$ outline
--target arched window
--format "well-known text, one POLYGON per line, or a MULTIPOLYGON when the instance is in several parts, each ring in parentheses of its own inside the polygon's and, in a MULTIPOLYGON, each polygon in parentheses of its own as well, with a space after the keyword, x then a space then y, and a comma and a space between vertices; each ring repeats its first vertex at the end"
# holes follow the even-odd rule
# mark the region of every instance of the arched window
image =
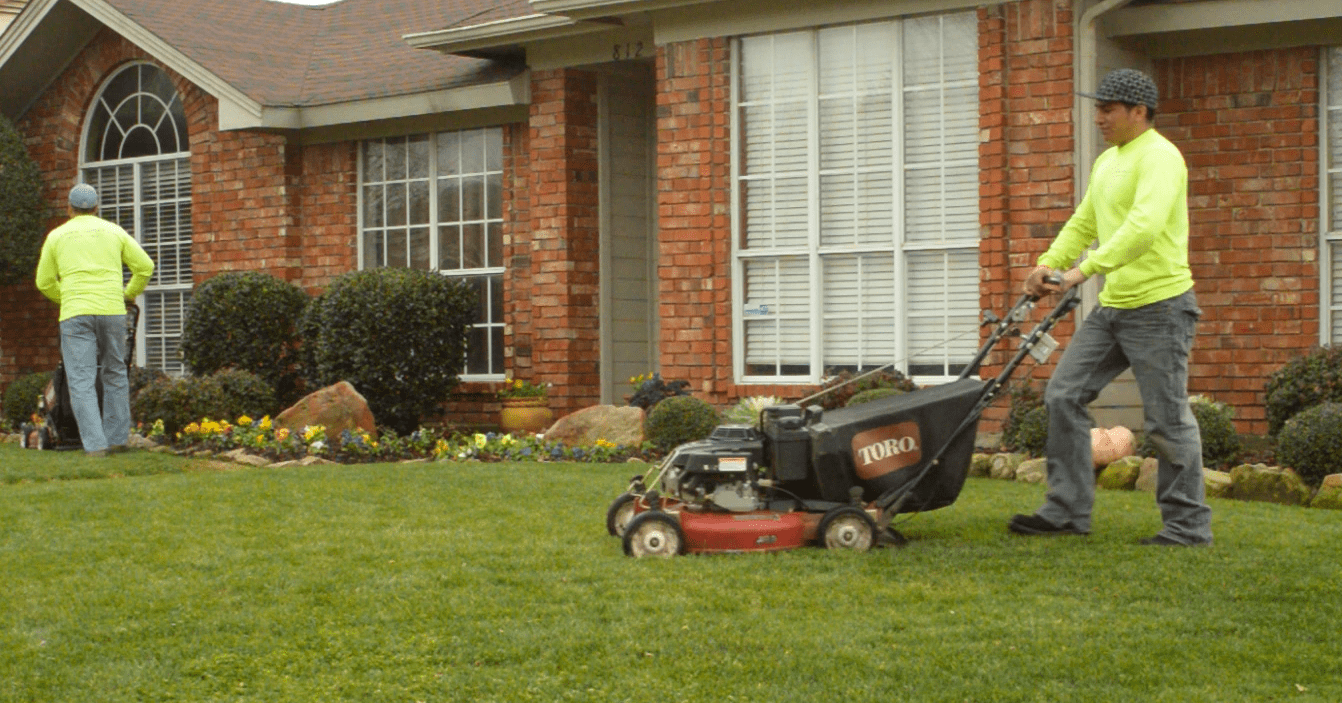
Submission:
POLYGON ((107 80, 87 115, 82 154, 83 180, 99 190, 101 217, 117 223, 136 238, 155 262, 155 272, 140 301, 142 312, 136 363, 178 376, 185 371, 179 353, 181 333, 192 284, 191 257, 191 185, 188 136, 183 104, 166 72, 151 63, 136 63, 123 68, 107 80))

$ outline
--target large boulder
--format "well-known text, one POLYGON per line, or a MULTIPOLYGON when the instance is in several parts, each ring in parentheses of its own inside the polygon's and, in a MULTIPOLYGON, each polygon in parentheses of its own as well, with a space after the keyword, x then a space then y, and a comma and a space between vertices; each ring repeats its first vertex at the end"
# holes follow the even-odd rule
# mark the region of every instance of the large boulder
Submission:
POLYGON ((1271 502, 1288 505, 1302 505, 1307 503, 1311 496, 1311 490, 1293 470, 1267 466, 1263 464, 1251 465, 1245 464, 1233 468, 1230 473, 1232 481, 1231 497, 1240 500, 1271 502))
POLYGON ((1047 482, 1047 458, 1039 458, 1021 462, 1016 471, 1015 476, 1015 480, 1021 482, 1038 484, 1047 482))
POLYGON ((1213 498, 1225 498, 1230 497, 1233 486, 1233 481, 1229 473, 1211 469, 1203 469, 1205 493, 1206 497, 1213 498))
POLYGON ((560 418, 545 433, 545 441, 557 441, 569 446, 593 446, 599 439, 619 445, 634 447, 641 445, 645 439, 643 431, 644 409, 633 406, 598 405, 586 408, 560 418))
POLYGON ((300 431, 306 426, 320 425, 326 428, 326 437, 338 439, 343 431, 361 429, 372 434, 376 429, 374 417, 365 400, 349 382, 342 381, 335 384, 315 391, 278 415, 274 420, 275 429, 284 428, 294 432, 300 431))
POLYGON ((1113 490, 1133 490, 1138 479, 1143 460, 1140 456, 1127 456, 1110 463, 1102 470, 1097 479, 1097 485, 1102 488, 1113 490))
POLYGON ((989 474, 991 478, 997 479, 1014 480, 1016 476, 1016 470, 1024 460, 1024 455, 1013 453, 1005 453, 994 456, 992 460, 989 474))
POLYGON ((968 475, 971 477, 990 477, 993 455, 982 453, 974 453, 971 458, 971 463, 968 475))
POLYGON ((1109 429, 1101 428, 1091 428, 1092 451, 1094 467, 1099 470, 1122 458, 1136 453, 1136 447, 1135 438, 1131 430, 1122 426, 1118 426, 1109 429))

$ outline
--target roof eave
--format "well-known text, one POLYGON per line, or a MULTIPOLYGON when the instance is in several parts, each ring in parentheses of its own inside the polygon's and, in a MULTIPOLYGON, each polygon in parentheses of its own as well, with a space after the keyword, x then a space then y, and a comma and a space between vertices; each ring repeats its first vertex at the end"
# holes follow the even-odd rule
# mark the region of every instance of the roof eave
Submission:
POLYGON ((531 9, 547 14, 568 16, 577 19, 611 16, 718 2, 723 0, 530 0, 531 9))
POLYGON ((585 34, 610 29, 610 22, 587 22, 566 17, 538 13, 521 17, 504 19, 480 24, 404 35, 403 40, 413 47, 466 56, 492 58, 512 57, 521 52, 525 43, 585 34))

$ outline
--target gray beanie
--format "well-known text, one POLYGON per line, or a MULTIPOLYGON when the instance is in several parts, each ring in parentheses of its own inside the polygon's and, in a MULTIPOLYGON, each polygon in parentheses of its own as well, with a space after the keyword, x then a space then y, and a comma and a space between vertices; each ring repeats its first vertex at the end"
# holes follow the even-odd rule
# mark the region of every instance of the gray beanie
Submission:
POLYGON ((81 183, 73 187, 69 194, 69 203, 71 207, 80 210, 92 210, 98 206, 98 195, 95 189, 90 185, 81 183))
POLYGON ((1135 105, 1144 105, 1153 110, 1157 108, 1158 92, 1155 82, 1147 74, 1137 70, 1124 68, 1112 71, 1105 76, 1094 93, 1076 92, 1081 96, 1095 99, 1104 102, 1119 102, 1135 105))

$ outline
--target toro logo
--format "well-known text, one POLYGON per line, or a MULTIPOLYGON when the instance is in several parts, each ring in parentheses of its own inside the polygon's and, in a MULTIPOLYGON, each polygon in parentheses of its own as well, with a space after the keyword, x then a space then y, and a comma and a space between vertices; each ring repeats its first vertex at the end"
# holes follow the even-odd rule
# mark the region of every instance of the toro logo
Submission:
POLYGON ((917 463, 921 460, 921 444, 920 429, 916 422, 911 421, 877 428, 860 433, 853 437, 852 447, 856 472, 860 479, 870 480, 917 463))

